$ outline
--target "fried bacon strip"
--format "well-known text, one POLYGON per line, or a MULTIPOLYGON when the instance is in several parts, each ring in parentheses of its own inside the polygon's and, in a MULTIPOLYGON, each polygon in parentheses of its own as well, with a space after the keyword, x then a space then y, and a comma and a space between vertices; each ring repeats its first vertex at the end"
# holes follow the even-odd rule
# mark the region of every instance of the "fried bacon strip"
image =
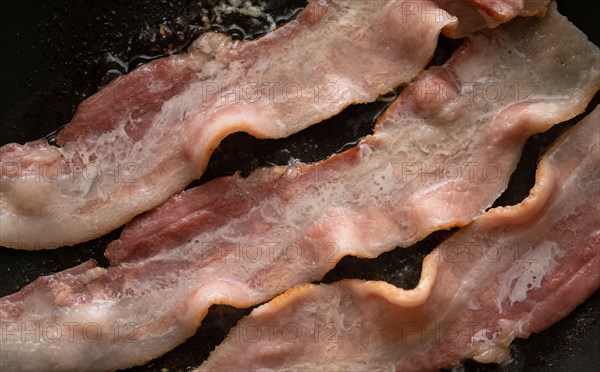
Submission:
POLYGON ((385 282, 346 280, 329 285, 308 285, 294 288, 255 310, 234 327, 224 342, 211 355, 199 370, 341 370, 378 370, 423 371, 452 366, 470 357, 482 362, 501 362, 508 356, 510 344, 516 337, 526 338, 533 332, 540 332, 565 316, 600 287, 600 106, 565 136, 543 157, 537 175, 537 181, 528 198, 518 205, 493 209, 446 241, 424 260, 421 281, 415 289, 405 291, 385 282))
POLYGON ((43 249, 75 244, 100 236, 125 223, 136 215, 159 205, 202 174, 212 152, 223 138, 234 132, 243 131, 261 138, 282 138, 336 114, 351 104, 369 102, 416 77, 432 56, 440 30, 457 20, 437 7, 443 16, 424 20, 418 15, 402 13, 407 1, 376 0, 364 2, 314 0, 293 21, 255 41, 235 42, 221 34, 209 33, 195 41, 187 53, 154 61, 113 82, 80 104, 70 124, 59 133, 56 148, 41 140, 22 145, 8 144, 0 148, 1 181, 0 186, 0 244, 18 249, 43 249))
POLYGON ((432 231, 467 224, 489 207, 505 187, 527 137, 581 112, 600 85, 599 50, 555 10, 545 20, 527 19, 470 39, 444 66, 433 68, 405 90, 378 123, 374 135, 363 140, 358 147, 317 164, 263 169, 245 179, 230 177, 218 179, 182 193, 164 205, 136 219, 106 251, 112 266, 106 269, 88 263, 35 281, 15 294, 0 299, 0 314, 5 337, 0 340, 0 357, 7 368, 29 370, 114 369, 141 364, 168 351, 193 335, 212 303, 246 307, 264 302, 293 286, 320 279, 343 255, 374 257, 397 246, 409 246, 432 231), (510 89, 516 83, 536 86, 523 97, 510 89), (482 92, 490 88, 505 92, 491 98, 482 92), (40 331, 37 338, 28 334, 31 329, 40 331))

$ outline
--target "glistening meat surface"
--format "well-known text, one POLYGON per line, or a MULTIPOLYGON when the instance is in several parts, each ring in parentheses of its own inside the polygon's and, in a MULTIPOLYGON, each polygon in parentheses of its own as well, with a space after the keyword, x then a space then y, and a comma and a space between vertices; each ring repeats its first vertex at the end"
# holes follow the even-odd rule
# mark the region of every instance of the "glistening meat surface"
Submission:
POLYGON ((246 179, 231 177, 216 180, 185 192, 133 222, 107 252, 113 266, 105 270, 89 263, 40 279, 18 293, 0 299, 0 308, 3 324, 11 329, 0 349, 1 357, 8 369, 114 369, 140 364, 168 351, 194 333, 212 303, 246 307, 263 302, 292 286, 321 278, 343 255, 375 256, 398 245, 407 246, 436 229, 465 224, 484 211, 504 189, 526 137, 581 112, 600 84, 598 49, 553 8, 548 18, 523 20, 469 40, 446 65, 432 69, 404 91, 378 124, 374 135, 362 141, 358 147, 319 164, 285 168, 262 169, 246 179), (52 324, 51 343, 42 338, 23 338, 22 325, 32 327, 52 324), (515 83, 536 84, 536 90, 521 96, 509 93, 515 83), (487 86, 506 93, 492 99, 480 92, 487 86))
POLYGON ((537 181, 528 198, 516 206, 493 209, 447 240, 425 259, 420 284, 413 290, 403 290, 385 282, 346 280, 329 285, 310 285, 294 288, 255 310, 238 324, 202 366, 200 370, 379 370, 420 371, 452 366, 469 357, 482 362, 501 362, 508 354, 510 343, 517 337, 526 338, 533 332, 539 332, 564 317, 600 287, 600 106, 565 136, 543 157, 537 175, 537 181))
POLYGON ((100 236, 125 223, 137 214, 157 206, 201 175, 214 148, 230 133, 244 131, 261 138, 278 138, 287 136, 337 113, 350 104, 368 102, 404 83, 411 81, 423 68, 433 53, 440 29, 455 22, 455 18, 438 9, 443 16, 424 20, 418 15, 403 14, 406 1, 334 1, 314 0, 295 20, 253 42, 234 42, 223 34, 209 33, 196 40, 187 53, 154 61, 111 83, 95 95, 81 103, 70 124, 59 133, 56 148, 41 140, 22 145, 8 144, 0 148, 1 181, 0 188, 0 245, 23 249, 42 249, 70 245, 100 236))

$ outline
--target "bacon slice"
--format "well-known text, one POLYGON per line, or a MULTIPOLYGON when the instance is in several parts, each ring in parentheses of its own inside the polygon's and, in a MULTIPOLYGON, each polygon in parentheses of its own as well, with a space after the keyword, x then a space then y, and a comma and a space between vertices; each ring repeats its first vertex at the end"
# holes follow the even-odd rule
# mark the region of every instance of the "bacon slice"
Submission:
MULTIPOLYGON (((435 0, 436 3, 450 14, 458 18, 458 22, 452 26, 444 29, 444 34, 449 37, 456 38, 461 38, 487 28, 494 28, 519 16, 523 17, 532 16, 544 16, 547 10, 550 0, 463 0, 459 1, 451 0, 435 0)), ((426 4, 421 4, 420 8, 413 4, 411 11, 418 9, 423 18, 432 17, 441 17, 445 14, 436 14, 436 10, 431 8, 426 4)))
POLYGON ((421 281, 414 290, 403 290, 385 282, 346 280, 329 285, 310 285, 294 288, 255 310, 234 327, 225 341, 211 355, 199 370, 383 370, 420 371, 452 366, 467 358, 473 358, 481 362, 501 362, 508 356, 510 344, 515 337, 526 338, 533 332, 539 332, 564 317, 600 287, 600 106, 544 155, 538 171, 536 184, 529 197, 519 205, 493 209, 443 243, 424 260, 421 281))
POLYGON ((150 63, 119 79, 81 103, 71 123, 59 133, 56 148, 41 140, 22 145, 9 144, 0 148, 2 180, 0 191, 0 244, 19 249, 42 249, 74 244, 97 237, 123 224, 136 215, 157 206, 201 175, 212 152, 222 138, 233 132, 244 131, 261 138, 278 138, 287 136, 333 115, 351 104, 368 102, 402 84, 410 81, 421 71, 433 53, 440 30, 456 20, 443 12, 445 17, 423 21, 420 16, 403 14, 404 1, 381 0, 364 2, 315 0, 295 20, 254 42, 234 42, 224 35, 211 33, 198 39, 186 54, 174 56, 150 63))
POLYGON ((505 187, 526 138, 580 112, 600 85, 599 52, 578 30, 554 11, 546 20, 528 20, 475 37, 463 46, 445 66, 432 69, 403 92, 377 125, 376 132, 356 148, 319 164, 260 170, 244 180, 234 176, 216 180, 187 191, 133 222, 107 251, 112 266, 106 270, 89 263, 38 280, 20 292, 0 299, 0 314, 8 337, 1 340, 0 356, 7 367, 27 369, 115 369, 140 364, 166 352, 192 335, 213 303, 244 307, 259 304, 295 285, 319 279, 344 255, 373 257, 398 245, 407 246, 434 230, 466 224, 489 207, 505 187), (493 100, 477 92, 479 83, 508 92, 514 82, 540 84, 526 97, 506 93, 493 100), (45 324, 57 325, 52 332, 73 336, 52 341, 23 337, 26 331, 45 324), (469 163, 473 172, 436 174, 436 163, 443 169, 469 163))

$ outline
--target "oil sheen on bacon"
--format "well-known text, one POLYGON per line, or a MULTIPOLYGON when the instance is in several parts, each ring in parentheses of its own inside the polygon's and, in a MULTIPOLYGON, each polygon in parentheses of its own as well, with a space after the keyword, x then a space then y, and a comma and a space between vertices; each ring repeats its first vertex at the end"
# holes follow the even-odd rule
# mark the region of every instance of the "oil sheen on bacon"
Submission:
POLYGON ((282 138, 328 118, 351 104, 369 102, 414 78, 424 67, 433 53, 440 30, 457 20, 439 9, 443 16, 424 20, 418 14, 404 14, 405 1, 378 0, 365 2, 314 0, 294 20, 254 42, 235 42, 223 34, 210 33, 196 40, 187 53, 152 62, 113 82, 80 104, 70 124, 58 133, 58 148, 40 140, 23 145, 9 144, 0 148, 1 175, 0 202, 0 244, 18 249, 42 249, 74 244, 100 236, 125 223, 133 217, 162 203, 201 175, 214 148, 230 133, 244 131, 261 138, 282 138))
POLYGON ((409 246, 432 231, 467 224, 487 209, 504 189, 527 137, 581 112, 600 85, 599 51, 586 37, 553 9, 548 18, 523 20, 470 39, 444 66, 432 68, 404 91, 377 124, 375 134, 362 141, 358 147, 317 164, 263 169, 244 179, 236 176, 218 179, 182 193, 160 207, 136 219, 106 251, 112 266, 105 270, 89 263, 40 279, 15 294, 0 299, 0 316, 10 331, 0 348, 0 356, 8 369, 45 370, 115 369, 141 364, 168 351, 194 334, 212 303, 246 307, 264 302, 293 286, 320 279, 343 255, 374 257, 397 246, 409 246), (59 325, 51 330, 74 338, 61 337, 51 343, 23 337, 23 326, 34 327, 38 324, 59 325), (520 96, 511 88, 516 83, 537 85, 520 96), (504 94, 490 98, 482 89, 500 89, 504 94))
POLYGON ((537 181, 528 198, 518 205, 493 209, 446 241, 425 259, 420 283, 415 289, 405 290, 377 281, 344 280, 330 285, 308 285, 294 288, 255 310, 233 328, 226 340, 211 355, 199 370, 379 370, 422 371, 452 366, 469 357, 482 362, 502 362, 508 355, 511 341, 516 338, 526 338, 533 332, 539 332, 564 317, 600 287, 600 106, 568 133, 544 156, 537 174, 537 181))

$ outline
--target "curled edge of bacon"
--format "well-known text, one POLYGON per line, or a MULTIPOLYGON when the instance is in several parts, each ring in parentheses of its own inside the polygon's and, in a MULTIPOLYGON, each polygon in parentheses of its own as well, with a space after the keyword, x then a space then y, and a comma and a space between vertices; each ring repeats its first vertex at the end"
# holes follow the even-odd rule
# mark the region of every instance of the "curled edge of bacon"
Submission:
MULTIPOLYGON (((460 38, 471 35, 476 32, 489 28, 494 28, 517 17, 524 17, 535 16, 540 17, 545 16, 550 0, 464 0, 460 1, 448 0, 434 0, 438 5, 449 13, 457 17, 459 22, 448 27, 443 30, 444 35, 451 38, 460 38)), ((430 16, 432 11, 424 10, 425 16, 430 16)))
POLYGON ((300 368, 338 370, 372 369, 391 370, 428 370, 452 366, 468 358, 486 363, 502 361, 509 356, 510 343, 516 338, 527 338, 532 332, 540 332, 567 315, 600 287, 600 105, 594 111, 560 138, 543 157, 538 168, 535 185, 526 199, 518 205, 494 208, 444 242, 424 259, 420 283, 415 289, 405 290, 381 281, 344 280, 331 284, 312 284, 293 288, 244 317, 198 370, 221 370, 227 368, 295 370, 300 368))

